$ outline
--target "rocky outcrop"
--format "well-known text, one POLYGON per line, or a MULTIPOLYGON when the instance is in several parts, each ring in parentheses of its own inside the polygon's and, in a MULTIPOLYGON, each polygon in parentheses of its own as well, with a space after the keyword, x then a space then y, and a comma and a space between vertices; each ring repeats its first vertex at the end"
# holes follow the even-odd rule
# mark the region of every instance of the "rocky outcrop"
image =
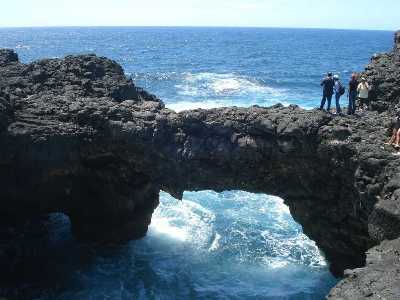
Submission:
POLYGON ((6 130, 7 126, 13 121, 14 117, 13 109, 8 99, 3 96, 0 95, 0 132, 6 130))
MULTIPOLYGON (((133 182, 138 180, 140 185, 146 183, 146 179, 134 170, 128 170, 122 175, 120 169, 109 168, 103 172, 96 171, 96 165, 109 159, 101 150, 93 157, 85 158, 81 150, 95 147, 92 139, 102 139, 102 144, 106 142, 101 132, 88 124, 93 123, 110 122, 114 119, 125 121, 125 114, 130 114, 124 107, 129 101, 119 105, 122 100, 130 99, 131 102, 150 103, 161 109, 163 105, 159 99, 137 87, 126 78, 121 67, 113 61, 91 55, 39 61, 28 65, 20 64, 9 51, 3 51, 0 86, 1 100, 1 128, 9 127, 1 136, 0 165, 0 176, 3 180, 2 201, 4 208, 0 213, 3 219, 28 218, 39 213, 64 210, 57 206, 67 198, 75 199, 78 203, 71 201, 68 209, 74 221, 74 228, 79 227, 79 236, 99 240, 95 233, 101 224, 106 224, 99 215, 101 210, 107 210, 107 214, 113 214, 114 206, 103 207, 97 212, 83 210, 79 203, 82 199, 93 199, 92 205, 101 207, 101 197, 108 197, 117 203, 118 211, 110 222, 115 224, 115 230, 128 231, 132 237, 144 236, 153 210, 157 204, 158 192, 147 185, 139 186, 133 182), (103 175, 114 179, 116 184, 106 183, 101 192, 99 188, 103 183, 103 175), (138 192, 145 202, 146 197, 152 198, 150 202, 141 204, 128 199, 137 199, 138 192), (81 172, 81 177, 75 177, 73 172, 81 172), (81 185, 87 185, 84 190, 75 187, 81 185), (113 188, 122 190, 114 195, 113 188), (96 223, 97 228, 92 230, 92 223, 96 223), (101 115, 108 108, 107 115, 101 115), (98 193, 105 193, 98 199, 98 193), (120 199, 115 196, 122 192, 120 199), (122 188, 125 181, 127 188, 122 188)), ((119 237, 118 233, 110 231, 109 236, 119 237)), ((105 229, 102 238, 108 239, 105 229)))
POLYGON ((399 62, 400 60, 400 31, 399 31, 395 33, 394 40, 394 47, 393 51, 394 55, 394 60, 395 62, 399 62))
POLYGON ((14 62, 18 62, 18 55, 13 51, 9 49, 0 49, 0 66, 5 66, 10 64, 14 62))
POLYGON ((372 96, 372 108, 380 112, 391 111, 396 109, 400 109, 400 31, 395 33, 394 44, 394 50, 390 53, 375 54, 370 63, 366 68, 364 74, 368 79, 369 83, 373 85, 372 96))
POLYGON ((365 267, 353 270, 346 271, 346 278, 337 285, 328 295, 327 299, 369 299, 373 300, 378 299, 398 299, 400 294, 400 280, 399 276, 400 264, 400 239, 396 239, 391 241, 384 241, 379 245, 367 251, 367 262, 365 267))
MULTIPOLYGON (((253 107, 186 111, 179 113, 166 109, 159 99, 138 88, 124 76, 122 68, 113 61, 93 55, 77 56, 41 61, 26 65, 19 62, 11 51, 0 51, 0 174, 1 189, 0 220, 7 224, 21 222, 34 216, 54 212, 63 212, 70 217, 73 232, 77 238, 88 241, 117 242, 144 236, 158 202, 159 190, 165 190, 180 199, 185 190, 213 189, 217 190, 238 189, 281 196, 289 206, 293 216, 303 227, 306 234, 317 242, 331 263, 331 270, 339 275, 346 268, 362 267, 365 263, 365 251, 387 239, 400 238, 399 189, 400 160, 390 149, 382 147, 392 115, 386 108, 396 106, 397 92, 388 93, 385 80, 391 76, 397 80, 398 67, 394 53, 375 58, 365 73, 374 86, 375 108, 379 111, 371 111, 361 117, 333 116, 317 110, 308 111, 295 106, 285 107, 278 105, 269 108, 253 107), (381 62, 390 58, 390 71, 381 62)), ((332 294, 333 298, 348 294, 356 286, 361 286, 362 275, 344 280, 332 294)), ((391 90, 394 82, 389 80, 391 90)))

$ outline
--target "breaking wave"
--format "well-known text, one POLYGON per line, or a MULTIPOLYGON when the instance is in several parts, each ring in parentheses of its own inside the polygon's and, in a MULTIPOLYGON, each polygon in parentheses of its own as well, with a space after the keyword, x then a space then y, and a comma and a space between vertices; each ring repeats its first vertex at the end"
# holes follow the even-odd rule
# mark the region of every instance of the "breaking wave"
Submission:
POLYGON ((284 91, 279 89, 275 89, 255 80, 253 80, 244 76, 237 75, 232 73, 222 74, 207 72, 194 74, 192 73, 184 73, 182 83, 176 85, 179 94, 183 96, 229 96, 237 94, 245 95, 244 94, 260 93, 275 97, 281 96, 284 91))
POLYGON ((329 272, 325 261, 314 242, 304 235, 300 226, 292 218, 288 208, 280 198, 237 191, 218 193, 210 191, 184 193, 183 201, 178 201, 166 193, 160 192, 160 204, 154 214, 148 234, 144 239, 131 242, 124 246, 100 246, 78 243, 71 234, 68 218, 60 214, 53 214, 46 225, 49 235, 41 236, 36 233, 26 241, 28 247, 41 253, 36 262, 26 270, 28 274, 40 274, 41 282, 28 285, 22 282, 17 291, 18 296, 26 295, 25 299, 51 300, 90 299, 274 299, 322 299, 326 293, 336 282, 329 272))
POLYGON ((248 107, 253 105, 268 106, 278 103, 289 104, 286 100, 286 90, 269 86, 263 82, 252 78, 231 73, 218 73, 204 72, 202 73, 184 73, 175 85, 176 93, 174 97, 169 99, 165 99, 167 107, 178 112, 180 111, 201 108, 206 109, 230 106, 244 107, 248 107))
POLYGON ((160 205, 154 213, 148 235, 144 242, 154 254, 152 267, 166 277, 173 276, 174 272, 185 275, 197 299, 219 299, 219 297, 233 299, 248 298, 255 299, 269 297, 281 299, 314 299, 316 291, 312 288, 317 284, 331 286, 334 280, 329 273, 326 262, 315 243, 303 234, 301 226, 294 221, 288 208, 280 198, 237 191, 218 193, 210 191, 186 192, 181 202, 164 192, 160 193, 160 205), (163 247, 157 247, 157 243, 162 243, 163 247), (157 248, 164 249, 161 254, 157 248))
POLYGON ((326 262, 315 243, 303 234, 301 226, 294 221, 287 206, 283 203, 282 199, 272 196, 252 194, 247 192, 237 191, 218 193, 210 191, 185 193, 183 201, 177 201, 169 195, 162 192, 160 196, 161 202, 154 214, 150 228, 149 236, 162 236, 188 243, 198 249, 217 251, 223 251, 222 255, 230 253, 234 259, 244 262, 261 262, 268 268, 275 268, 282 261, 285 265, 292 264, 302 265, 310 267, 326 267, 326 262))

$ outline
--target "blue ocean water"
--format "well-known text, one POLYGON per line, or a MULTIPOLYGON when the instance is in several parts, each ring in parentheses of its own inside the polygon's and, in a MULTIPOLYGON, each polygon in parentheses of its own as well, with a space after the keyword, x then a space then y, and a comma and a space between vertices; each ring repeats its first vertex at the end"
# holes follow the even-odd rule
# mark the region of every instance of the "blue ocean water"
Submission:
MULTIPOLYGON (((337 280, 329 273, 327 263, 314 242, 304 235, 300 226, 292 218, 282 199, 273 196, 252 194, 241 191, 228 191, 223 193, 203 192, 186 192, 181 203, 162 191, 160 205, 155 214, 147 237, 139 241, 133 241, 124 246, 105 247, 77 244, 70 233, 68 220, 59 215, 53 215, 48 224, 49 232, 45 242, 47 249, 38 260, 41 266, 38 272, 26 277, 18 286, 4 286, 9 293, 23 293, 29 299, 277 299, 322 299, 337 280), (38 281, 35 275, 44 278, 38 281)), ((320 79, 328 70, 338 74, 346 81, 352 71, 360 71, 374 53, 390 50, 392 43, 392 32, 301 29, 223 28, 38 28, 34 29, 2 28, 0 32, 0 47, 15 48, 23 62, 49 57, 61 57, 68 54, 93 52, 113 59, 120 63, 135 82, 161 98, 169 108, 179 111, 199 107, 270 105, 280 102, 310 108, 318 106, 320 99, 320 79)))

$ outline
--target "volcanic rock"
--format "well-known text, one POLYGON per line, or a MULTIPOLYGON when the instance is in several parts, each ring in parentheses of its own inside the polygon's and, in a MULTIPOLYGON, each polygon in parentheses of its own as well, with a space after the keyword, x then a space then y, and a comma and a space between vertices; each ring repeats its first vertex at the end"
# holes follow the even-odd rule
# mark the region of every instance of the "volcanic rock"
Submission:
POLYGON ((52 59, 26 64, 18 62, 16 54, 9 50, 0 50, 0 180, 1 184, 0 219, 7 225, 23 222, 33 217, 59 211, 69 216, 74 234, 81 241, 120 242, 145 236, 154 209, 158 206, 159 191, 163 190, 180 199, 185 191, 212 189, 218 191, 237 189, 280 196, 289 207, 293 216, 303 227, 305 233, 316 242, 330 262, 332 271, 339 276, 347 268, 363 268, 341 282, 331 293, 331 299, 345 299, 353 294, 362 297, 395 295, 400 272, 395 260, 399 242, 383 242, 388 239, 395 240, 400 237, 400 157, 384 145, 394 110, 399 104, 398 33, 394 52, 375 56, 364 74, 373 85, 373 110, 357 116, 334 116, 318 110, 305 110, 295 106, 276 105, 271 107, 229 108, 175 112, 165 108, 161 100, 134 85, 115 61, 93 55, 69 56, 63 59, 52 59), (391 280, 384 284, 381 270, 390 264, 391 280), (377 253, 388 253, 388 260, 378 257, 377 253), (369 253, 365 266, 365 252, 373 246, 369 253), (366 283, 375 279, 377 284, 366 283), (362 287, 369 287, 367 294, 362 287))

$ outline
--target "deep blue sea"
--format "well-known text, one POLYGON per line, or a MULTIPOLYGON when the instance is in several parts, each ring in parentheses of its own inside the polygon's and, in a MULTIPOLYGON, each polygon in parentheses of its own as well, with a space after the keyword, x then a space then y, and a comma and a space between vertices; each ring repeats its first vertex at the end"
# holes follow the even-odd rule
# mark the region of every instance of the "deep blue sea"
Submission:
MULTIPOLYGON (((30 299, 96 300, 105 299, 322 299, 337 281, 329 272, 327 263, 314 242, 302 233, 302 228, 292 218, 282 199, 273 196, 252 194, 241 191, 220 192, 185 192, 184 200, 179 202, 164 192, 160 193, 161 203, 154 215, 147 238, 122 246, 106 247, 78 244, 70 234, 68 219, 54 214, 47 223, 48 232, 45 239, 40 238, 42 252, 37 259, 36 270, 27 270, 27 275, 16 285, 0 284, 3 293, 25 295, 30 299)), ((302 29, 222 28, 62 28, 4 29, 0 30, 0 47, 15 48, 23 62, 44 58, 91 52, 114 59, 121 64, 135 82, 161 98, 169 108, 179 111, 186 109, 231 106, 270 105, 280 102, 284 104, 297 104, 305 108, 318 107, 320 99, 320 80, 328 70, 341 76, 345 83, 352 71, 361 71, 374 53, 388 51, 392 45, 392 32, 302 29)), ((32 237, 31 247, 35 247, 36 239, 32 237)))

